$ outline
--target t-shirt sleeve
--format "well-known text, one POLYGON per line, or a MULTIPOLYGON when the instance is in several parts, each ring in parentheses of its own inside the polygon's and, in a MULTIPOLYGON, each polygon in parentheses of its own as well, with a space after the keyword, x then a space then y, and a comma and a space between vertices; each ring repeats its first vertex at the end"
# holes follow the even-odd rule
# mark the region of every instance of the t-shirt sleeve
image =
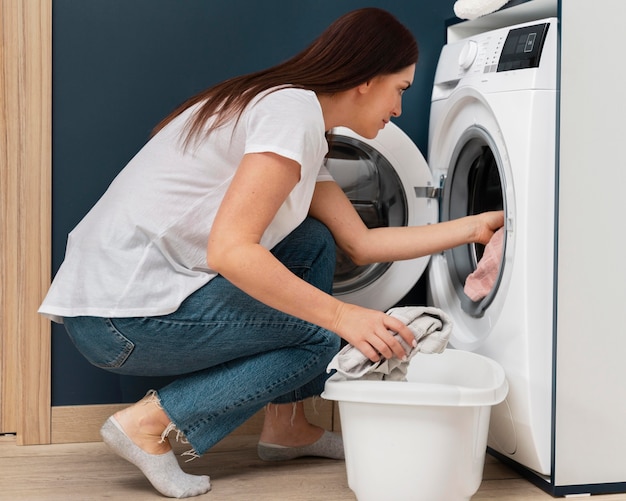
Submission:
POLYGON ((244 153, 251 153, 272 152, 293 160, 303 166, 306 159, 317 158, 324 155, 327 150, 327 145, 324 135, 323 115, 315 96, 310 92, 297 89, 283 89, 268 94, 253 103, 245 115, 246 140, 244 153))
POLYGON ((322 165, 318 173, 316 181, 317 182, 334 181, 333 177, 326 166, 322 165))

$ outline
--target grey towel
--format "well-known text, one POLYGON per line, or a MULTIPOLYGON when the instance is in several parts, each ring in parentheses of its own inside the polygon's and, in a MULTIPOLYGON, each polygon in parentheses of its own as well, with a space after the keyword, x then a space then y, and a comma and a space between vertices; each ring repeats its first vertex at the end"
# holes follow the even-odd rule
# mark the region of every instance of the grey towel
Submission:
MULTIPOLYGON (((373 362, 363 355, 358 349, 351 345, 347 345, 332 359, 327 368, 327 373, 334 369, 348 379, 384 380, 405 381, 409 362, 417 352, 428 353, 440 353, 445 351, 452 328, 452 323, 446 314, 440 309, 433 307, 408 306, 392 308, 386 313, 404 322, 413 333, 417 342, 417 347, 413 348, 407 356, 406 362, 395 357, 391 359, 382 359, 377 362, 373 362)), ((407 343, 397 334, 393 334, 404 348, 408 349, 407 343)))

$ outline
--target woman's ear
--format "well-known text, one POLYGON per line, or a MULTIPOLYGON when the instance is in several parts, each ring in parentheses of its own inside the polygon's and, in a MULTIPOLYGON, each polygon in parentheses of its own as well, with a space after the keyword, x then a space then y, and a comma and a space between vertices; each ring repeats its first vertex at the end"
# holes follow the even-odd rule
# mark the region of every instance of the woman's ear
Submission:
POLYGON ((357 89, 359 93, 360 94, 364 94, 368 93, 371 87, 372 81, 370 80, 368 81, 363 83, 358 86, 357 89))

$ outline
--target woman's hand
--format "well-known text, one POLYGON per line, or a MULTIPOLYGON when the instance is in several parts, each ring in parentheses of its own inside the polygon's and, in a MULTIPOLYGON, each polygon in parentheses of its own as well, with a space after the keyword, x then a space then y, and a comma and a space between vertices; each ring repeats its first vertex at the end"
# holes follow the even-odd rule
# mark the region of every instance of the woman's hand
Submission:
POLYGON ((403 322, 382 312, 361 307, 346 303, 342 303, 338 311, 333 330, 372 361, 377 362, 383 357, 387 359, 395 357, 403 360, 408 354, 397 339, 392 336, 394 332, 398 333, 409 346, 413 346, 415 341, 414 335, 403 322))
POLYGON ((495 232, 504 225, 504 211, 490 211, 471 216, 469 216, 475 219, 476 223, 475 235, 472 241, 477 243, 486 244, 489 242, 495 232))

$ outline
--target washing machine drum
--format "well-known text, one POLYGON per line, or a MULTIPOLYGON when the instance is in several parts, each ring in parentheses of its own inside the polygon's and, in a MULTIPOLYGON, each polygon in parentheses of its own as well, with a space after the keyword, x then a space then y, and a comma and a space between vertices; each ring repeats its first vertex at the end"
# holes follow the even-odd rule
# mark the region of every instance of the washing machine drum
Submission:
MULTIPOLYGON (((504 193, 504 176, 501 172, 503 163, 498 150, 489 132, 477 124, 467 128, 460 137, 453 152, 443 190, 440 212, 442 222, 493 210, 505 210, 506 200, 504 193)), ((495 297, 503 274, 503 266, 499 267, 498 275, 491 290, 486 296, 474 301, 464 293, 464 285, 469 275, 475 271, 486 247, 478 242, 452 248, 445 252, 449 276, 463 311, 474 317, 482 316, 495 297)), ((506 246, 506 237, 503 250, 506 246)))
MULTIPOLYGON (((427 196, 433 185, 432 175, 422 154, 408 136, 394 124, 390 123, 373 140, 365 139, 349 129, 340 127, 332 130, 329 136, 330 147, 326 165, 337 183, 341 186, 368 228, 431 224, 437 221, 438 215, 437 202, 427 196)), ((409 260, 358 266, 338 248, 333 291, 334 295, 347 302, 374 309, 385 310, 399 302, 415 285, 426 268, 429 260, 429 256, 409 260)))

